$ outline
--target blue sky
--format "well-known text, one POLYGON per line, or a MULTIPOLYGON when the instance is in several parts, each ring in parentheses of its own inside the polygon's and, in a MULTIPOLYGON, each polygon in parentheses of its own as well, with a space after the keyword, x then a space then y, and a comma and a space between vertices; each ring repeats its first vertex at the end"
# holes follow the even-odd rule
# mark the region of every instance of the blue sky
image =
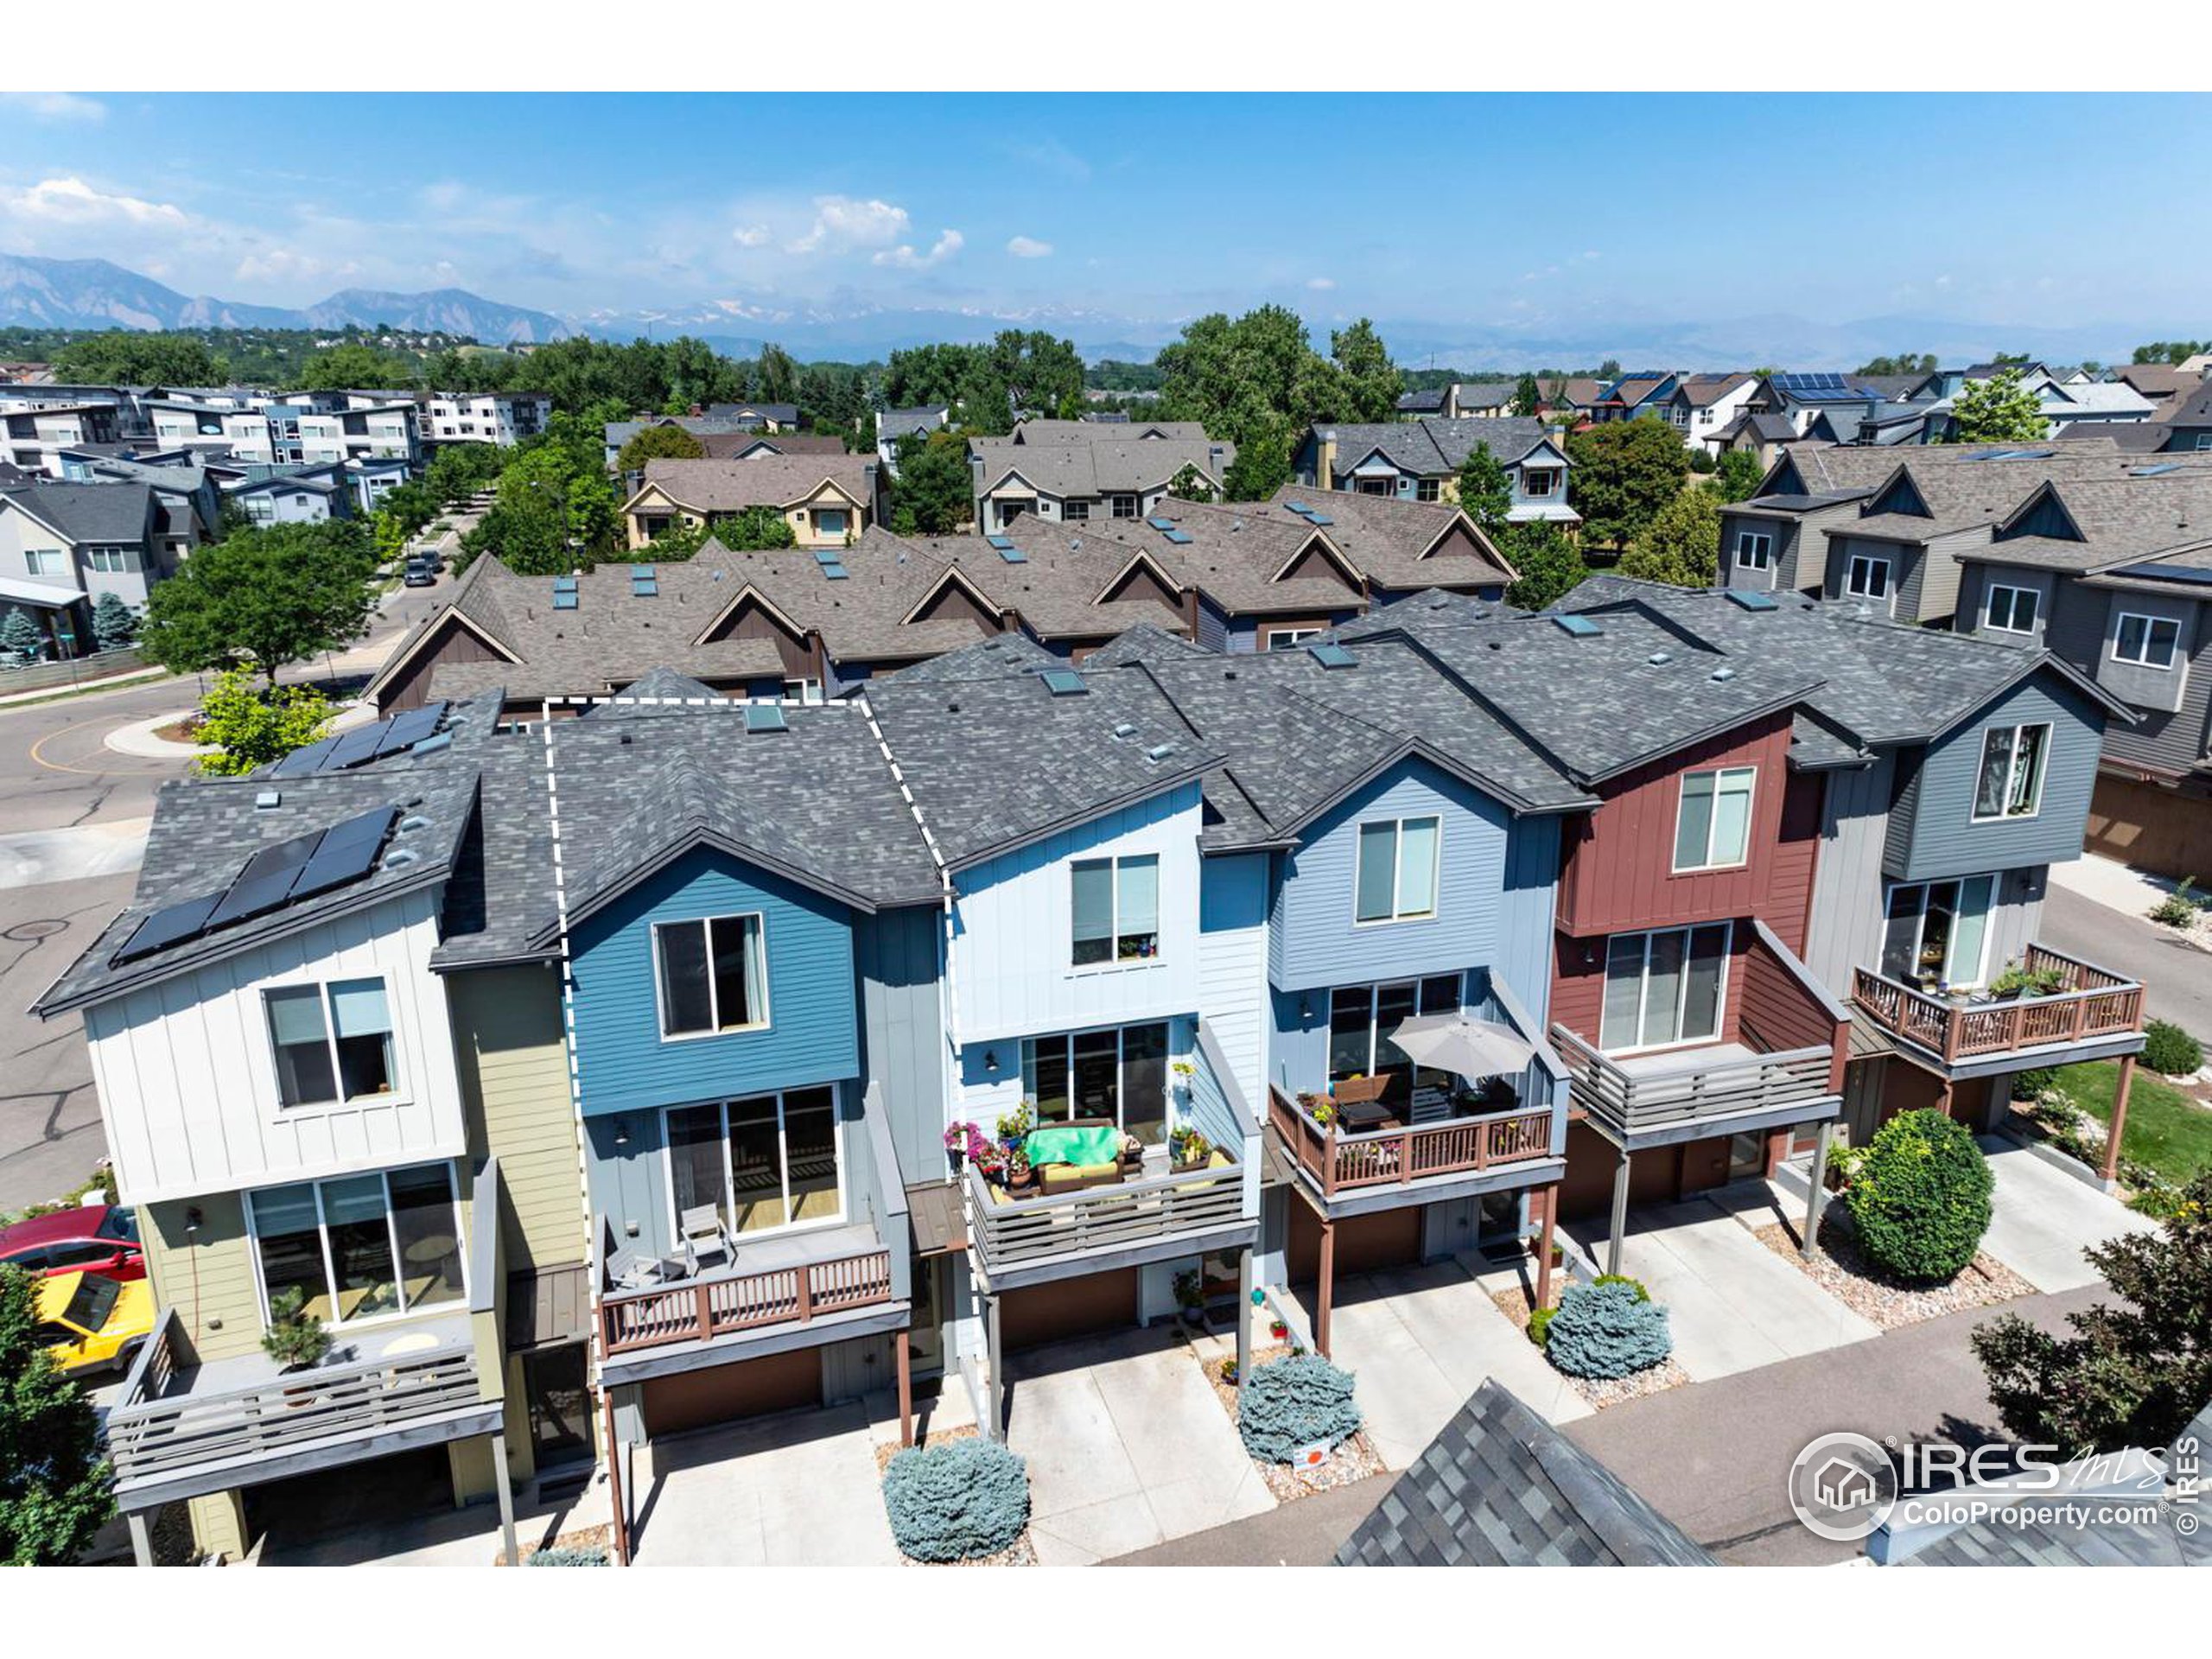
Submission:
POLYGON ((1271 299, 1294 302, 1317 325, 1353 315, 1544 327, 1790 315, 1824 323, 1896 315, 2050 325, 2110 319, 2153 330, 2200 321, 2208 231, 2183 175, 2145 158, 2200 154, 2212 134, 2212 100, 2172 96, 159 96, 90 93, 0 98, 0 251, 111 257, 189 293, 298 305, 345 285, 410 289, 447 284, 568 315, 721 302, 733 316, 861 307, 1087 311, 1159 321, 1271 299))

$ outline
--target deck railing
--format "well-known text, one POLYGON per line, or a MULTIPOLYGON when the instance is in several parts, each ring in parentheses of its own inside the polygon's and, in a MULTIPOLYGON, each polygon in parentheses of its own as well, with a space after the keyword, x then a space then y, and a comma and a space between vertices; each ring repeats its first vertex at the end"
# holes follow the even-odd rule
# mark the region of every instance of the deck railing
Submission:
POLYGON ((1107 1248, 1138 1246, 1165 1238, 1217 1230, 1244 1220, 1245 1169, 1235 1162, 1159 1177, 1097 1186, 1055 1196, 1002 1199, 971 1166, 968 1172, 971 1211, 970 1242, 987 1274, 1039 1264, 1107 1248))
POLYGON ((780 1324, 806 1324, 819 1315, 887 1303, 894 1300, 892 1262, 888 1250, 878 1248, 823 1260, 758 1272, 718 1271, 672 1284, 605 1292, 601 1302, 601 1325, 604 1351, 611 1355, 679 1342, 706 1341, 733 1333, 780 1324))
POLYGON ((1279 1141, 1325 1196, 1388 1184, 1409 1185, 1419 1180, 1550 1157, 1552 1115, 1548 1109, 1522 1110, 1394 1128, 1347 1133, 1334 1123, 1322 1125, 1278 1087, 1269 1086, 1269 1120, 1279 1141))
POLYGON ((2029 972, 2056 971, 2063 988, 2055 993, 1961 1002, 1924 992, 1872 969, 1855 969, 1854 998, 1871 1020, 1885 1031, 1948 1062, 2054 1045, 2065 1045, 2139 1029, 2144 1015, 2142 985, 2077 958, 2037 944, 2029 947, 2024 964, 2029 972))
POLYGON ((1618 1133, 1631 1135, 1701 1122, 1713 1122, 1715 1134, 1726 1131, 1725 1120, 1766 1113, 1829 1097, 1835 1049, 1826 1045, 1719 1058, 1710 1065, 1639 1075, 1614 1060, 1564 1026, 1554 1026, 1553 1035, 1572 1075, 1573 1102, 1618 1133))

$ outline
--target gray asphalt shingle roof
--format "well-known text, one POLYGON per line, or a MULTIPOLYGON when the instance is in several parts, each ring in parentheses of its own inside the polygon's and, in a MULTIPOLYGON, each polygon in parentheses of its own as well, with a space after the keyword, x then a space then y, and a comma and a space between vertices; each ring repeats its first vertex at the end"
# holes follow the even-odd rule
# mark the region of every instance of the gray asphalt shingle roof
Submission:
POLYGON ((1320 438, 1337 443, 1335 467, 1339 474, 1351 469, 1368 455, 1378 451, 1399 470, 1418 476, 1442 476, 1457 473, 1478 444, 1487 443, 1494 458, 1507 467, 1517 463, 1548 439, 1550 430, 1542 421, 1531 417, 1471 417, 1454 419, 1426 418, 1412 421, 1376 423, 1322 423, 1315 429, 1320 438))
POLYGON ((99 483, 41 482, 27 489, 7 492, 4 499, 66 537, 73 544, 143 543, 155 510, 156 493, 145 482, 118 481, 99 483))

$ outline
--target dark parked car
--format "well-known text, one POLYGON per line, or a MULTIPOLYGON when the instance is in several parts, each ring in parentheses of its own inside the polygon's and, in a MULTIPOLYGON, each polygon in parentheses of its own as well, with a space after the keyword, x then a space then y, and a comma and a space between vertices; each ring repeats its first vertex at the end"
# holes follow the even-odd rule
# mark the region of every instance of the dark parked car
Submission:
POLYGON ((35 1275, 83 1271, 124 1282, 143 1278, 145 1269, 134 1211, 127 1206, 95 1205, 72 1208, 20 1222, 0 1232, 0 1264, 16 1266, 35 1275))

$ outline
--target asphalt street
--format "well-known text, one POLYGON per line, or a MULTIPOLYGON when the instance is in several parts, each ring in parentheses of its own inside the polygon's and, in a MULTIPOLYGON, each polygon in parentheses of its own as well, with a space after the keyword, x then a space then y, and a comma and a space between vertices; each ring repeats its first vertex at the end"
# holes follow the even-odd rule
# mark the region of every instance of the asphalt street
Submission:
POLYGON ((2212 1042, 2212 956, 2145 918, 2126 915, 2051 882, 2047 887, 2039 938, 2051 945, 2144 982, 2149 1017, 2171 1021, 2212 1042))

